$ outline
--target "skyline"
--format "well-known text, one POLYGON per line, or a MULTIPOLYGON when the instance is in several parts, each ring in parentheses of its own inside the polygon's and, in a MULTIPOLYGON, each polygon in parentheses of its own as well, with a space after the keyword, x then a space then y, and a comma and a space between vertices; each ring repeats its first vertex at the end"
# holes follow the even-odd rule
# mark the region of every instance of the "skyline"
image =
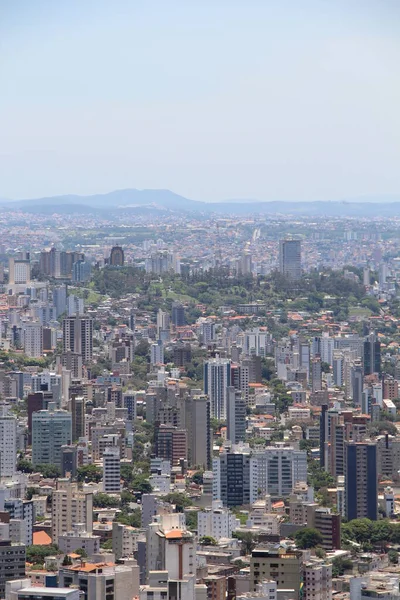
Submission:
POLYGON ((338 201, 366 196, 400 196, 400 176, 397 167, 400 150, 399 82, 395 75, 400 57, 399 25, 400 7, 396 2, 325 2, 321 0, 306 0, 300 8, 294 1, 266 2, 203 2, 200 7, 174 0, 167 4, 156 1, 151 6, 119 0, 111 8, 107 2, 59 2, 55 5, 48 0, 30 3, 24 0, 0 5, 1 62, 0 81, 5 91, 0 98, 0 198, 23 199, 68 194, 89 195, 119 189, 169 189, 193 200, 216 201, 241 198, 262 201, 338 201))

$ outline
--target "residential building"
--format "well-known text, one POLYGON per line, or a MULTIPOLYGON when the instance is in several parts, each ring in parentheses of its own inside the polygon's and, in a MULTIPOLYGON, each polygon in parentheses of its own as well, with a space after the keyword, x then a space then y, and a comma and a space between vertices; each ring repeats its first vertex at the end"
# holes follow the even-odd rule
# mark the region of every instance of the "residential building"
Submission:
POLYGON ((109 260, 109 265, 112 266, 118 266, 120 267, 124 265, 124 252, 121 246, 114 246, 111 250, 109 260))
POLYGON ((211 415, 216 418, 221 420, 225 420, 227 415, 227 389, 231 384, 231 361, 228 359, 223 359, 218 357, 204 362, 204 391, 210 399, 211 405, 211 415))
POLYGON ((83 593, 85 600, 96 600, 100 599, 113 600, 130 600, 139 594, 139 568, 134 560, 125 563, 116 565, 102 562, 98 563, 83 562, 81 565, 61 567, 59 571, 59 583, 60 587, 76 587, 83 593))
POLYGON ((217 500, 212 502, 212 508, 207 508, 197 513, 198 521, 197 527, 198 537, 209 536, 213 537, 218 540, 222 538, 232 538, 232 532, 240 526, 240 522, 230 510, 224 507, 221 501, 217 500))
POLYGON ((93 351, 93 321, 89 316, 75 315, 77 316, 68 317, 63 320, 63 353, 72 352, 76 354, 80 354, 84 363, 92 361, 93 351))
POLYGON ((250 584, 251 590, 255 591, 258 584, 265 580, 275 580, 277 584, 277 590, 290 590, 290 598, 299 600, 301 593, 301 586, 303 579, 303 552, 280 548, 278 551, 261 548, 256 548, 252 553, 250 561, 250 584))
POLYGON ((6 540, 4 541, 0 541, 0 598, 5 598, 5 592, 6 582, 15 579, 19 579, 25 577, 26 546, 22 544, 14 544, 6 540))
POLYGON ((11 414, 9 414, 9 409, 10 405, 6 404, 0 404, 0 477, 12 477, 16 471, 17 455, 17 419, 11 414))
POLYGON ((57 489, 53 491, 52 510, 52 539, 57 545, 58 537, 73 530, 74 524, 82 524, 86 532, 91 533, 93 529, 93 491, 79 490, 76 483, 72 483, 67 479, 58 479, 57 484, 57 489))
POLYGON ((303 583, 303 596, 304 600, 332 600, 332 565, 323 561, 313 560, 304 564, 303 583))
POLYGON ((242 395, 242 392, 231 386, 227 388, 227 439, 231 441, 234 445, 244 441, 246 436, 246 402, 242 395))
POLYGON ((120 493, 121 489, 120 459, 120 448, 117 446, 110 446, 105 448, 103 455, 103 491, 106 493, 120 493))
POLYGON ((378 516, 378 489, 377 466, 377 447, 376 443, 370 442, 347 442, 345 450, 345 495, 346 517, 349 520, 361 518, 368 518, 372 520, 377 520, 378 516))

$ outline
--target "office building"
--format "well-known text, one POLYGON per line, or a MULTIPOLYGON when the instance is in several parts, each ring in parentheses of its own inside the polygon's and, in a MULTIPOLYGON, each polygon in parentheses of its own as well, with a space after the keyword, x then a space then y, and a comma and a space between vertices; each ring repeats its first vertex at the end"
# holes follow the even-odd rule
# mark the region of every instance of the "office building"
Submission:
POLYGON ((85 436, 85 399, 83 396, 79 396, 72 392, 70 402, 70 410, 72 418, 72 441, 74 442, 85 436))
POLYGON ((89 262, 81 259, 73 263, 72 270, 72 281, 75 283, 84 283, 90 280, 91 272, 91 266, 89 262))
POLYGON ((70 352, 81 355, 84 363, 90 362, 92 360, 93 352, 93 320, 87 316, 79 315, 63 319, 63 353, 70 352))
POLYGON ((345 449, 345 497, 346 517, 349 521, 353 519, 366 518, 373 520, 377 520, 378 516, 378 489, 377 466, 377 448, 376 443, 368 442, 347 442, 345 449))
POLYGON ((226 409, 227 399, 227 389, 231 384, 231 362, 229 359, 221 358, 215 358, 204 362, 204 392, 210 398, 211 406, 211 415, 216 418, 221 420, 225 420, 227 415, 226 409))
POLYGON ((280 240, 279 245, 279 272, 285 277, 292 280, 297 280, 301 278, 301 244, 300 240, 280 240))
POLYGON ((258 491, 252 483, 252 461, 250 455, 239 452, 232 452, 226 451, 213 459, 213 500, 220 500, 226 508, 240 506, 253 503, 257 499, 258 491))
POLYGON ((29 284, 31 280, 31 274, 30 259, 23 259, 9 258, 9 285, 16 285, 29 284))
POLYGON ((172 306, 172 316, 171 314, 172 325, 176 327, 181 327, 185 325, 186 324, 185 311, 184 306, 180 303, 175 302, 172 306))
POLYGON ((84 315, 84 299, 72 294, 68 296, 67 303, 67 317, 84 315))
POLYGON ((106 493, 120 493, 121 489, 120 459, 120 450, 118 446, 110 446, 105 448, 103 455, 103 491, 106 493))
POLYGON ((65 285, 56 286, 53 290, 53 304, 55 308, 56 318, 63 314, 67 309, 67 289, 65 285))
POLYGON ((288 590, 289 597, 298 600, 300 599, 303 577, 303 552, 281 548, 277 551, 260 548, 256 548, 252 553, 250 561, 250 587, 254 592, 257 588, 257 585, 264 580, 275 580, 277 584, 277 590, 288 590))
POLYGON ((111 250, 109 260, 109 265, 112 266, 116 267, 116 266, 120 267, 124 265, 124 252, 121 246, 114 246, 111 250))
POLYGON ((17 419, 11 414, 9 414, 9 405, 5 404, 0 404, 0 477, 12 477, 16 471, 17 453, 17 419))
POLYGON ((82 524, 86 532, 91 533, 93 529, 93 491, 79 490, 77 484, 72 482, 68 479, 58 479, 57 484, 57 489, 53 491, 52 500, 52 537, 53 543, 58 544, 58 536, 72 531, 75 524, 82 524))
POLYGON ((18 544, 14 544, 8 541, 0 541, 0 598, 5 598, 5 592, 6 582, 16 579, 25 578, 25 573, 26 549, 25 545, 18 544))
POLYGON ((227 439, 231 441, 233 444, 237 444, 242 441, 244 441, 246 436, 246 402, 242 395, 242 392, 237 390, 233 387, 227 387, 227 439))
POLYGON ((71 444, 72 440, 72 415, 66 411, 55 409, 54 404, 50 402, 48 410, 41 410, 32 414, 32 461, 35 466, 39 464, 51 464, 61 467, 61 446, 71 444))

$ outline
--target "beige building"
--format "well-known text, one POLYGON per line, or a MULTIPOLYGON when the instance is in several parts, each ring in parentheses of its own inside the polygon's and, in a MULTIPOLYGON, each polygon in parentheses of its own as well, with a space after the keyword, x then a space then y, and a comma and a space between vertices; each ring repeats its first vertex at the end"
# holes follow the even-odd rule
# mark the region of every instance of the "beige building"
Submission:
POLYGON ((324 563, 323 561, 312 561, 304 565, 304 579, 303 596, 304 600, 332 600, 332 565, 324 563))
POLYGON ((130 563, 122 565, 111 565, 108 563, 83 563, 75 566, 63 567, 59 570, 59 583, 60 587, 66 587, 77 586, 84 594, 85 600, 97 600, 104 597, 108 600, 130 600, 139 595, 139 568, 134 560, 130 563))
POLYGON ((52 508, 52 537, 53 543, 58 544, 58 537, 65 533, 72 532, 74 524, 82 524, 86 532, 92 533, 93 527, 93 494, 91 491, 79 490, 77 484, 71 483, 69 479, 59 479, 57 483, 57 489, 53 491, 52 508))
POLYGON ((253 591, 257 591, 257 585, 265 580, 276 580, 278 590, 293 590, 290 597, 299 600, 302 580, 303 568, 303 555, 301 551, 292 551, 281 548, 277 551, 271 551, 265 548, 256 548, 252 553, 250 564, 250 586, 253 591))

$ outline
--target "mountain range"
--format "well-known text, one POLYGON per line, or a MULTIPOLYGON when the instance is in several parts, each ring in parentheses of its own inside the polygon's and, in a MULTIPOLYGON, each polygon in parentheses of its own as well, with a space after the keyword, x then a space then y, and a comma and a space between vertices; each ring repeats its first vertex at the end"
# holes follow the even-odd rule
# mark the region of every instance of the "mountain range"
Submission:
POLYGON ((365 197, 339 201, 315 201, 311 202, 275 201, 266 202, 242 199, 236 199, 213 203, 192 200, 179 195, 169 190, 155 189, 138 190, 134 188, 114 191, 104 194, 97 194, 88 196, 68 195, 12 201, 0 199, 0 207, 2 211, 15 211, 15 209, 37 214, 105 214, 136 213, 141 214, 156 213, 191 213, 206 216, 212 214, 239 215, 270 214, 344 217, 359 217, 380 216, 389 217, 400 216, 400 196, 365 197))

